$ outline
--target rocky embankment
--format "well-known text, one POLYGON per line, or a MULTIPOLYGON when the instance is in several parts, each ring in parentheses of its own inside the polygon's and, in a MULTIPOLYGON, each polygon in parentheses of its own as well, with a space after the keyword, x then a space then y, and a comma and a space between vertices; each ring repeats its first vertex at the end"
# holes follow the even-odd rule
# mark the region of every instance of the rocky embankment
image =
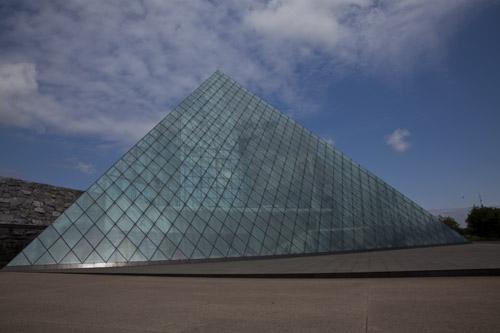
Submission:
POLYGON ((4 178, 0 177, 0 268, 7 263, 33 239, 50 224, 70 205, 82 194, 82 191, 26 181, 10 178, 4 178))

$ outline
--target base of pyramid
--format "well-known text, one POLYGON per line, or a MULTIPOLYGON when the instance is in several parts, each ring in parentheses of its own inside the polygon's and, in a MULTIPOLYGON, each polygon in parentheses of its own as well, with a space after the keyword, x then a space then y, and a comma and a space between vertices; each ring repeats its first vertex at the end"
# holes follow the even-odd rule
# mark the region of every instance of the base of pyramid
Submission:
POLYGON ((142 275, 178 276, 245 277, 365 277, 416 276, 428 274, 432 276, 469 275, 498 275, 500 271, 500 243, 461 243, 411 247, 325 253, 257 257, 223 258, 148 262, 72 265, 23 266, 5 267, 3 271, 75 273, 142 275))

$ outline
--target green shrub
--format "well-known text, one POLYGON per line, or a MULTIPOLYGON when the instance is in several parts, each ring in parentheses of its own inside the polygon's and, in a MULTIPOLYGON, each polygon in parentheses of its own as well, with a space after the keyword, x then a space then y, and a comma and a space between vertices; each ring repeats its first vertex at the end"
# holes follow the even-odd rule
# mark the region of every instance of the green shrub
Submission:
POLYGON ((466 220, 467 224, 467 233, 473 236, 477 236, 482 238, 491 239, 496 239, 500 238, 500 208, 490 207, 478 207, 474 206, 469 213, 466 220))

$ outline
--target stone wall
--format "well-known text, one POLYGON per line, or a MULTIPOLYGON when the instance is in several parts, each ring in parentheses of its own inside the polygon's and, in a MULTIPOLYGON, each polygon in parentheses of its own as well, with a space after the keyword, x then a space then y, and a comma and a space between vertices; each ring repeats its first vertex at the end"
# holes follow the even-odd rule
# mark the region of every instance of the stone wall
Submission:
POLYGON ((0 224, 21 224, 47 226, 81 195, 83 191, 30 182, 9 178, 0 178, 0 224))
POLYGON ((50 224, 70 205, 81 195, 82 191, 64 188, 43 184, 24 181, 16 179, 0 177, 0 267, 6 264, 32 240, 50 224))

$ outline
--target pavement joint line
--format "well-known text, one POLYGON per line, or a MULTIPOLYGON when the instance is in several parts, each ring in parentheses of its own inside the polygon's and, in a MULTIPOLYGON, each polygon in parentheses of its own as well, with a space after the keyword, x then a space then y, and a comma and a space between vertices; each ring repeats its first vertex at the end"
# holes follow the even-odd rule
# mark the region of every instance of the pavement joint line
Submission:
POLYGON ((88 271, 50 271, 46 270, 34 271, 26 271, 21 273, 71 274, 90 275, 144 276, 167 277, 182 277, 205 278, 241 278, 264 279, 324 279, 347 278, 382 278, 443 277, 492 276, 500 276, 500 268, 483 268, 479 269, 459 269, 437 270, 407 271, 386 271, 364 272, 323 272, 313 273, 309 272, 305 273, 212 273, 159 273, 137 272, 88 271))

